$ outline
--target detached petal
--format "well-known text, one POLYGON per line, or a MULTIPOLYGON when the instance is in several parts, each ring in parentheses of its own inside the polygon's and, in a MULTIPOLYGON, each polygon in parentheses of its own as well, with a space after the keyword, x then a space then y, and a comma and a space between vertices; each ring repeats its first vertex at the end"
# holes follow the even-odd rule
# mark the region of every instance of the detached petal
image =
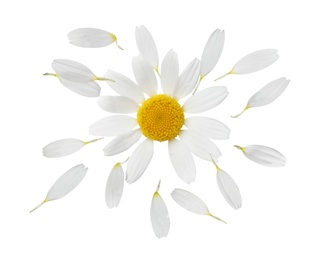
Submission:
POLYGON ((89 133, 93 135, 102 136, 116 136, 127 132, 131 130, 137 125, 137 121, 135 118, 127 116, 121 115, 115 115, 117 116, 112 116, 104 118, 101 119, 91 125, 89 129, 89 133))
POLYGON ((178 55, 172 50, 170 50, 166 55, 162 63, 161 72, 161 82, 162 88, 164 93, 169 96, 173 96, 173 95, 175 91, 179 75, 179 68, 178 55))
POLYGON ((220 104, 228 95, 229 94, 226 87, 222 86, 215 86, 200 91, 188 98, 183 105, 183 108, 186 113, 197 113, 204 112, 213 108, 220 104))
POLYGON ((74 153, 82 148, 85 144, 83 141, 76 139, 63 139, 51 143, 47 145, 43 148, 43 156, 51 158, 63 157, 64 156, 74 153))
POLYGON ((220 31, 219 28, 212 33, 206 44, 201 58, 200 77, 202 78, 212 71, 215 66, 217 63, 222 53, 223 47, 224 45, 225 35, 224 31, 220 31))
POLYGON ((255 162, 262 165, 272 167, 281 167, 285 165, 286 161, 286 157, 276 150, 272 148, 260 145, 250 145, 245 147, 235 146, 239 149, 242 150, 242 151, 246 157, 255 162))
POLYGON ((98 105, 104 110, 108 112, 115 113, 136 113, 139 108, 139 105, 133 100, 127 97, 121 96, 102 96, 104 97, 100 97, 97 101, 98 105))
POLYGON ((106 205, 107 203, 108 208, 112 208, 117 207, 121 199, 123 193, 124 181, 124 173, 122 168, 121 163, 116 163, 118 164, 115 164, 109 175, 106 186, 105 195, 106 205))
POLYGON ((70 90, 80 95, 87 97, 96 97, 100 96, 101 87, 94 81, 80 82, 76 82, 65 79, 58 76, 59 79, 63 86, 64 86, 70 90))
POLYGON ((154 149, 153 141, 149 139, 146 139, 135 149, 130 158, 128 162, 126 176, 126 181, 131 184, 138 180, 142 175, 148 166, 151 160, 153 155, 154 149))
POLYGON ((158 52, 154 41, 152 36, 145 26, 139 26, 141 27, 136 27, 135 34, 137 46, 139 51, 144 57, 151 66, 151 67, 157 71, 158 71, 158 67, 159 61, 158 52))

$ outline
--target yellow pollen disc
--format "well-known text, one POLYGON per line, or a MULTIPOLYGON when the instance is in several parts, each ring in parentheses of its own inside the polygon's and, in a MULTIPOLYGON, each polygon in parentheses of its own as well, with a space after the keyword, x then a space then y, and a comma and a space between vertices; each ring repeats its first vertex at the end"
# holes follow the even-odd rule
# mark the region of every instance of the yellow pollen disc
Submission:
POLYGON ((169 140, 175 138, 179 134, 180 130, 184 123, 184 113, 179 103, 175 99, 168 96, 164 94, 160 94, 152 97, 143 102, 137 113, 137 120, 143 135, 150 139, 158 141, 164 141, 169 140))

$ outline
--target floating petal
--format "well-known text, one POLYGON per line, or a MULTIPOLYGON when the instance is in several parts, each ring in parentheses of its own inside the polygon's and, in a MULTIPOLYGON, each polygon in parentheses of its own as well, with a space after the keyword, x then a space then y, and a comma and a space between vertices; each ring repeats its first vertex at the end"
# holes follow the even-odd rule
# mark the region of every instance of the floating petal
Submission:
POLYGON ((106 205, 107 203, 108 208, 112 208, 117 207, 121 199, 123 193, 124 181, 124 173, 122 168, 121 163, 116 163, 118 164, 115 164, 109 175, 106 186, 105 195, 106 205))
POLYGON ((70 90, 80 95, 87 97, 96 97, 100 96, 101 87, 94 81, 80 82, 76 82, 72 81, 59 77, 58 77, 63 86, 64 86, 70 90))

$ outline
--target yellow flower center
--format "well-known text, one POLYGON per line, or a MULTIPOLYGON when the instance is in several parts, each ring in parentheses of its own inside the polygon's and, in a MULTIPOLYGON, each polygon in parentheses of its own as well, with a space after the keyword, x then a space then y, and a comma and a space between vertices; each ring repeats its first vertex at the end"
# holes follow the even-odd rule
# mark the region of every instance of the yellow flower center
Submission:
POLYGON ((184 123, 184 113, 179 103, 175 99, 168 96, 164 94, 160 94, 152 97, 143 102, 137 113, 137 120, 143 135, 150 139, 158 141, 164 141, 169 140, 175 138, 179 134, 180 130, 184 123))

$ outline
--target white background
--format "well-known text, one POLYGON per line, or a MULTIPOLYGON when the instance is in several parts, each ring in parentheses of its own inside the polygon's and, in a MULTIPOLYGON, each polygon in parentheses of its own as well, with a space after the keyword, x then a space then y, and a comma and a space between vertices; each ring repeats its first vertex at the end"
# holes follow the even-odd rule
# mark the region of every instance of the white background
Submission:
MULTIPOLYGON (((1 71, 1 146, 0 199, 1 203, 0 228, 0 259, 237 259, 317 259, 317 195, 317 94, 317 12, 313 1, 139 1, 8 1, 2 4, 0 13, 1 39, 0 57, 1 71), (107 177, 114 163, 125 160, 133 150, 110 158, 104 157, 102 150, 110 138, 90 145, 76 154, 61 159, 49 159, 42 156, 42 147, 55 140, 72 137, 87 141, 94 137, 88 135, 88 126, 107 114, 96 105, 96 100, 80 96, 64 88, 55 78, 41 76, 46 72, 52 72, 51 63, 56 58, 72 59, 87 65, 96 74, 102 76, 108 68, 120 72, 132 78, 131 58, 138 53, 134 37, 135 27, 143 24, 150 30, 156 42, 161 60, 171 47, 178 53, 181 70, 195 57, 200 58, 204 45, 215 28, 225 29, 226 38, 224 50, 217 67, 202 82, 201 89, 218 84, 227 86, 230 93, 228 98, 208 115, 225 123, 232 129, 231 139, 217 142, 223 154, 218 164, 235 179, 242 193, 243 207, 236 212, 225 202, 216 185, 215 169, 212 163, 196 158, 197 170, 197 181, 187 186, 176 175, 169 161, 166 143, 156 143, 154 157, 144 176, 133 185, 126 184, 122 201, 117 209, 109 211, 103 199, 107 177), (57 178, 68 169, 82 162, 89 168, 87 176, 77 189, 61 200, 50 202, 31 214, 30 210, 45 198, 46 193, 57 178), (265 48, 278 48, 280 59, 267 69, 248 75, 232 75, 214 84, 214 79, 232 68, 235 62, 248 53, 265 48), (117 35, 119 43, 126 51, 121 51, 114 45, 99 49, 82 49, 69 44, 66 36, 69 31, 82 27, 93 27, 107 30, 117 35), (241 111, 251 95, 270 81, 283 76, 291 79, 290 85, 280 98, 266 107, 251 109, 236 120, 229 116, 241 111), (245 158, 242 153, 234 148, 234 143, 243 146, 250 144, 263 144, 277 149, 288 158, 285 168, 268 168, 254 163, 245 158), (157 239, 153 233, 149 216, 151 197, 160 178, 162 183, 160 192, 168 207, 171 219, 171 229, 167 238, 157 239), (211 212, 227 221, 227 225, 206 216, 195 215, 183 209, 171 199, 170 192, 175 188, 187 189, 202 198, 207 204, 211 212)), ((114 94, 106 84, 102 82, 102 94, 114 94)))

